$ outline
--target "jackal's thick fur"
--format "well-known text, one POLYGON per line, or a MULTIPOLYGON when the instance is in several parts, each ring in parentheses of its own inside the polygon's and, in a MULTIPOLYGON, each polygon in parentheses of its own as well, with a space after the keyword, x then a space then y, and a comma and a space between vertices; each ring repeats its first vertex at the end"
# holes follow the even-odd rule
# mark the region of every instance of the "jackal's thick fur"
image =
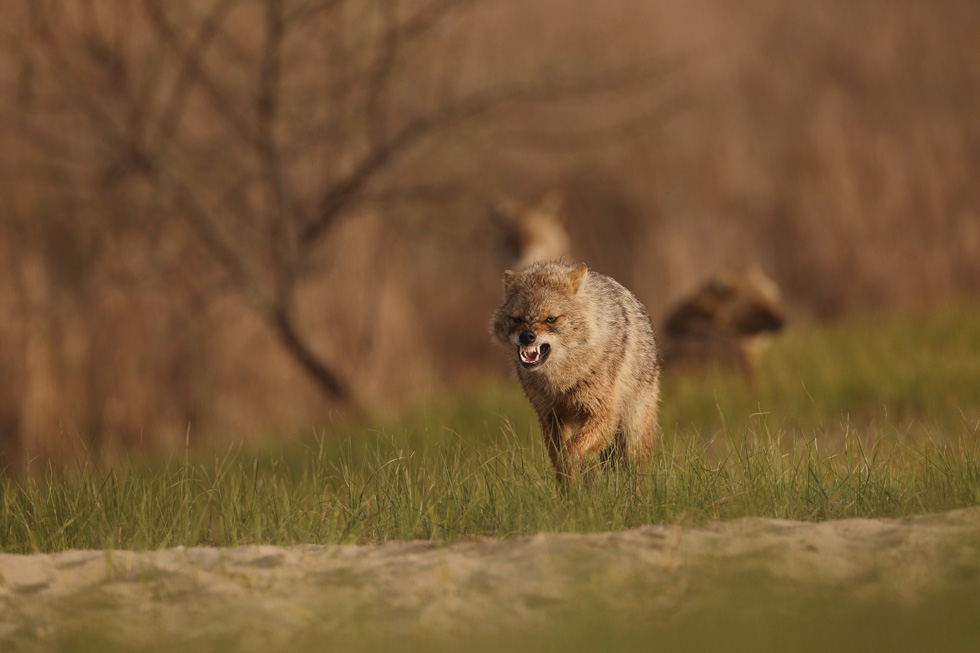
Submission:
POLYGON ((756 266, 740 271, 731 270, 710 279, 688 296, 680 301, 668 312, 662 332, 665 365, 673 367, 681 365, 698 367, 717 365, 738 369, 751 378, 756 377, 761 352, 769 337, 784 328, 785 316, 784 304, 777 284, 756 266))
POLYGON ((606 455, 617 455, 627 464, 638 468, 647 464, 658 431, 659 381, 659 355, 653 329, 647 311, 631 292, 609 277, 588 270, 585 264, 571 265, 561 262, 537 262, 517 272, 504 272, 504 300, 491 321, 491 335, 510 352, 522 387, 537 413, 546 446, 560 483, 565 486, 583 467, 606 455))

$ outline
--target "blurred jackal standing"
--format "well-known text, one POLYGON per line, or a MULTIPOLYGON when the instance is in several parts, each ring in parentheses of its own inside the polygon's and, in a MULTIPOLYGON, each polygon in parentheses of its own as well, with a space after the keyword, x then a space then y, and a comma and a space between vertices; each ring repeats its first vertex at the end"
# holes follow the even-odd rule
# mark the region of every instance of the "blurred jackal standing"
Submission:
POLYGON ((511 353, 519 380, 538 417, 545 444, 560 484, 565 487, 584 465, 613 455, 630 466, 643 468, 647 463, 658 431, 659 381, 659 355, 652 325, 645 309, 631 292, 611 278, 588 270, 586 264, 572 265, 561 262, 537 262, 517 272, 506 271, 503 276, 504 299, 491 321, 491 335, 511 353))
POLYGON ((678 302, 667 314, 661 334, 665 366, 707 367, 713 365, 738 369, 754 381, 758 372, 760 356, 770 336, 782 330, 785 323, 785 306, 777 284, 756 266, 740 271, 728 271, 709 280, 687 297, 678 302))
POLYGON ((494 226, 497 230, 497 251, 504 265, 508 269, 518 270, 540 260, 557 260, 569 253, 571 242, 564 221, 564 199, 558 191, 551 191, 542 198, 539 203, 531 207, 520 207, 511 202, 498 202, 492 214, 494 226))

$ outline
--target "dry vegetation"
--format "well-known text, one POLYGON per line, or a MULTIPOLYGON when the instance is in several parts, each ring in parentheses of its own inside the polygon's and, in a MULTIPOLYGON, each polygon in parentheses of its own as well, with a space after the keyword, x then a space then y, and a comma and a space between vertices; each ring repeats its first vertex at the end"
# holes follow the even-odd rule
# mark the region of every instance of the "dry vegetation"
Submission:
POLYGON ((634 289, 656 317, 677 296, 719 268, 759 263, 780 283, 797 314, 826 318, 857 309, 921 306, 980 293, 980 60, 975 55, 980 6, 967 0, 792 3, 771 0, 671 3, 524 3, 507 0, 258 0, 6 1, 0 9, 0 375, 0 449, 12 460, 63 456, 66 442, 105 456, 127 445, 159 448, 207 434, 292 433, 356 405, 371 411, 500 371, 484 325, 499 295, 489 207, 502 196, 530 202, 552 187, 564 192, 576 254, 634 289))

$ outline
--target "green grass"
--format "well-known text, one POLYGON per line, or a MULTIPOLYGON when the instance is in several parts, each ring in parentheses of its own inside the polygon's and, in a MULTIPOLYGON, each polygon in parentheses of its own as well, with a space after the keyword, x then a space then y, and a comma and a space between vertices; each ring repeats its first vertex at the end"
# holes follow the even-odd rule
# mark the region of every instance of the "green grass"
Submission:
MULTIPOLYGON (((445 540, 474 535, 507 537, 543 531, 605 531, 658 523, 692 525, 746 515, 811 520, 904 515, 980 505, 980 309, 963 306, 925 315, 853 319, 830 326, 797 328, 772 346, 757 386, 723 373, 665 378, 661 444, 649 470, 636 476, 610 469, 563 497, 557 492, 532 413, 515 382, 434 401, 408 415, 311 435, 305 443, 213 452, 181 451, 167 462, 134 460, 113 467, 79 460, 67 470, 0 479, 0 551, 30 553, 80 548, 151 549, 168 546, 378 542, 421 538, 445 540)), ((950 566, 932 591, 909 601, 887 595, 863 596, 853 588, 772 577, 709 563, 687 567, 678 586, 682 602, 657 601, 665 588, 642 578, 610 590, 601 569, 578 563, 564 577, 572 608, 534 608, 538 618, 513 631, 487 621, 460 646, 459 636, 417 630, 408 616, 389 629, 391 605, 358 604, 342 628, 323 626, 337 619, 317 619, 315 603, 306 626, 270 626, 267 612, 240 614, 195 589, 161 600, 131 605, 93 585, 0 634, 0 645, 23 651, 270 650, 262 638, 275 633, 277 650, 525 650, 814 651, 977 650, 980 602, 975 565, 950 566), (146 622, 138 637, 118 625, 121 618, 146 622)), ((324 586, 324 594, 359 589, 337 581, 324 586)), ((6 591, 0 578, 0 602, 21 600, 6 591)))
POLYGON ((215 454, 185 453, 166 463, 132 461, 115 467, 79 462, 69 469, 0 481, 0 550, 7 552, 48 552, 74 548, 150 549, 167 546, 366 542, 423 538, 444 540, 471 535, 506 537, 544 531, 601 531, 654 523, 694 523, 752 515, 806 520, 888 516, 943 510, 980 503, 980 310, 962 307, 919 316, 853 320, 827 327, 800 328, 775 343, 767 355, 761 382, 755 387, 732 375, 678 376, 665 379, 662 445, 650 469, 637 476, 610 470, 563 497, 558 496, 530 408, 515 383, 495 385, 468 395, 434 402, 401 419, 315 435, 305 444, 257 451, 234 448, 215 454))
POLYGON ((544 531, 604 531, 665 522, 691 524, 750 515, 806 520, 891 516, 942 510, 980 503, 980 449, 973 434, 962 433, 951 439, 863 444, 860 434, 846 436, 841 445, 824 452, 817 439, 790 441, 785 437, 753 431, 721 443, 709 441, 682 442, 672 435, 648 472, 637 476, 616 472, 600 474, 565 497, 558 497, 542 451, 536 444, 505 435, 495 442, 475 446, 452 438, 416 450, 394 439, 379 438, 367 452, 340 454, 325 446, 307 453, 308 463, 298 470, 279 457, 257 457, 233 451, 207 464, 105 469, 85 465, 71 480, 48 477, 4 482, 0 504, 5 515, 0 530, 5 552, 46 552, 77 548, 149 549, 168 546, 370 542, 424 538, 444 540, 473 535, 504 537, 544 531))

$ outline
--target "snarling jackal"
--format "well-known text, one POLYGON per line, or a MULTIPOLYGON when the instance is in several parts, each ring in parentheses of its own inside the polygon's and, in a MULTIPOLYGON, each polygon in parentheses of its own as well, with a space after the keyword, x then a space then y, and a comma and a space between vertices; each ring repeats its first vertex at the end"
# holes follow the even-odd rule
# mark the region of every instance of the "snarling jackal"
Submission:
POLYGON ((536 262, 517 272, 506 271, 503 276, 504 300, 491 320, 492 337, 509 351, 522 387, 537 413, 544 440, 559 481, 564 487, 585 466, 610 455, 632 466, 646 466, 658 431, 659 379, 659 356, 653 328, 645 308, 630 291, 609 277, 590 271, 585 264, 573 265, 558 261, 536 262))

